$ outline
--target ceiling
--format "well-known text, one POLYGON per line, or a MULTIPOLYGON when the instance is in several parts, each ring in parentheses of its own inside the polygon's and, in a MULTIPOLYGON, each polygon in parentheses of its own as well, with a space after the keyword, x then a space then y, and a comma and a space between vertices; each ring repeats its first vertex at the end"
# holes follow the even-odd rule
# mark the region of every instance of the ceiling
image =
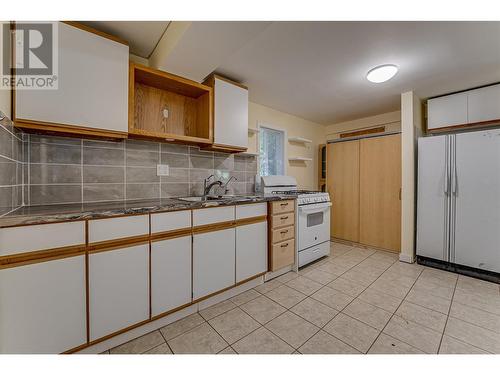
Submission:
MULTIPOLYGON (((421 99, 500 81, 500 22, 205 22, 193 22, 158 65, 162 69, 200 81, 214 70, 221 74, 240 81, 249 87, 251 101, 325 125, 400 109, 400 93, 413 89, 421 99), (370 83, 365 77, 367 72, 375 66, 389 63, 399 65, 399 72, 391 81, 379 84, 370 83)), ((132 22, 105 22, 106 26, 119 28, 121 33, 129 32, 130 37, 119 35, 130 41, 137 54, 145 56, 157 42, 168 23, 132 22)))
POLYGON ((83 21, 82 23, 99 30, 118 37, 129 42, 130 52, 136 55, 148 59, 161 37, 169 25, 170 21, 83 21))

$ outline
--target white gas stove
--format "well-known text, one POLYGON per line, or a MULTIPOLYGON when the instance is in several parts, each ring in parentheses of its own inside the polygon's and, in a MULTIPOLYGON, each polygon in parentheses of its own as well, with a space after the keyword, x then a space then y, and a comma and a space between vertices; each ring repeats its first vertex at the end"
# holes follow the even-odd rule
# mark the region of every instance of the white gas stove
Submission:
POLYGON ((317 259, 330 254, 330 210, 331 204, 329 194, 324 192, 298 190, 296 179, 290 176, 264 176, 262 179, 262 189, 264 194, 279 195, 289 195, 296 198, 296 237, 297 267, 301 267, 317 259))

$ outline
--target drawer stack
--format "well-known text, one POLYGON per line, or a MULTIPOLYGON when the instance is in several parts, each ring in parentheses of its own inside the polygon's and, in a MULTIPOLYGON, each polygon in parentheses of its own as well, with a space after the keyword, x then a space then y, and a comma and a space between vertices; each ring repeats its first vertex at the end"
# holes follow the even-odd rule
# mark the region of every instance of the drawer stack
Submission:
POLYGON ((269 202, 269 211, 270 215, 269 226, 269 257, 270 271, 275 271, 287 266, 294 264, 295 260, 295 200, 285 200, 281 201, 269 202))

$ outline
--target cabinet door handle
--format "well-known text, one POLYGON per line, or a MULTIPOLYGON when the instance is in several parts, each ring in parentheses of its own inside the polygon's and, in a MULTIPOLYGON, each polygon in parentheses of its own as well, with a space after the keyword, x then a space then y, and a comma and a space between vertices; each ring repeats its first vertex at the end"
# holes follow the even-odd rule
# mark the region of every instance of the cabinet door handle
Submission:
POLYGON ((401 202, 402 196, 402 188, 400 188, 399 191, 399 199, 401 202))
POLYGON ((282 247, 283 248, 288 246, 290 244, 287 243, 285 244, 283 244, 279 247, 282 247))
POLYGON ((285 203, 280 203, 281 206, 287 206, 288 204, 288 202, 283 202, 285 203))
POLYGON ((284 230, 280 232, 280 234, 284 234, 288 233, 288 230, 284 230))
POLYGON ((288 219, 288 216, 285 216, 281 217, 281 220, 285 220, 288 219))

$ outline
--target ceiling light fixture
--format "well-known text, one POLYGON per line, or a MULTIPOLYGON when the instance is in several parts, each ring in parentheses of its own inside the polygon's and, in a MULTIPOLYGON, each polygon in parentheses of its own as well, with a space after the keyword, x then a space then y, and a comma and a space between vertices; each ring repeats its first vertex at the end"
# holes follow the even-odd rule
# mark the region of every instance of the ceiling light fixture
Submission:
POLYGON ((366 78, 371 82, 376 83, 381 83, 387 81, 396 75, 398 71, 398 66, 391 64, 385 64, 376 67, 367 72, 366 78))

